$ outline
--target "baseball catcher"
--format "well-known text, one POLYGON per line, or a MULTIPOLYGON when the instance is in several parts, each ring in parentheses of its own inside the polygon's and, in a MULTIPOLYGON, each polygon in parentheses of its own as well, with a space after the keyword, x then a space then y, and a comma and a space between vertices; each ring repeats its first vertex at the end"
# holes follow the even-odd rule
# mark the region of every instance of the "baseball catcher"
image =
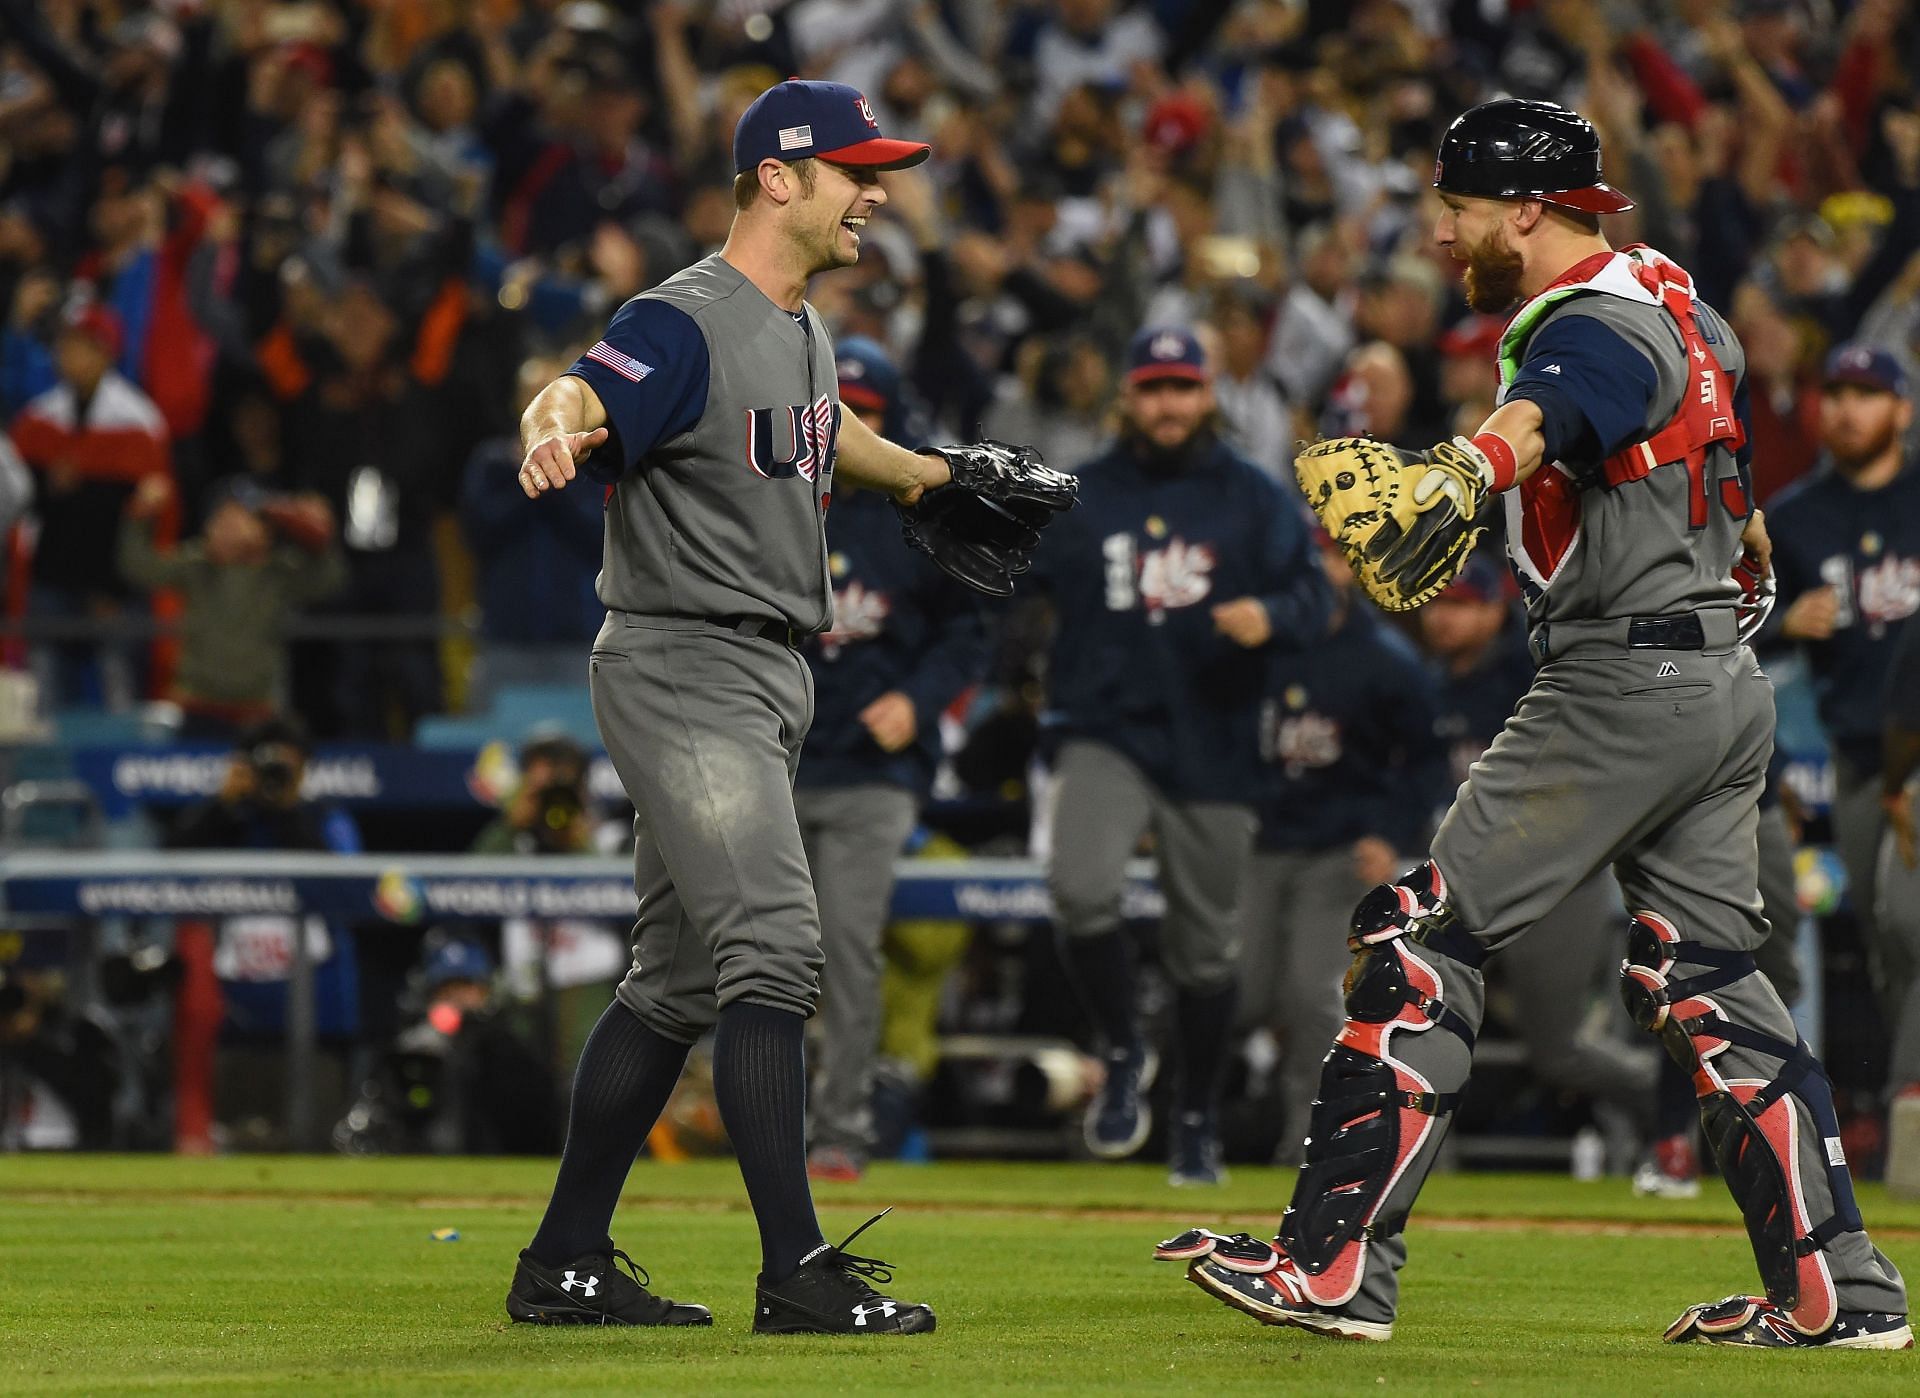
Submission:
POLYGON ((1012 595, 1012 578, 1028 571, 1042 530, 1056 513, 1071 508, 1077 497, 1077 480, 1043 464, 1037 450, 986 440, 979 443, 927 449, 948 463, 952 482, 926 493, 915 506, 898 505, 907 543, 928 555, 946 572, 977 591, 994 596, 1012 595))

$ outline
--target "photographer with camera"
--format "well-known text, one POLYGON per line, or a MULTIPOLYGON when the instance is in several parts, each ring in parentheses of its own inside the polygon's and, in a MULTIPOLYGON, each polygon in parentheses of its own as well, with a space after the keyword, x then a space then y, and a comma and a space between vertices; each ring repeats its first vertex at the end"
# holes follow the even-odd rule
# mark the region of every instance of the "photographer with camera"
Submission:
MULTIPOLYGON (((281 1145, 287 1107, 279 1065, 288 1025, 288 989, 298 935, 312 971, 314 1029, 323 1051, 315 1060, 315 1088, 322 1120, 342 1109, 346 1089, 345 1050, 360 1029, 357 956, 348 931, 317 916, 252 914, 219 919, 213 963, 223 1002, 215 1097, 217 1114, 241 1140, 258 1145, 281 1145)), ((291 717, 272 717, 253 724, 241 734, 218 793, 181 811, 166 835, 169 849, 361 852, 359 831, 345 810, 310 800, 302 793, 311 749, 304 727, 291 717)))
POLYGON ((496 1155, 552 1154, 561 1147, 560 1119, 554 1074, 511 1023, 511 1011, 494 992, 494 961, 477 942, 430 933, 425 958, 417 977, 419 994, 407 997, 405 1026, 378 1057, 357 1101, 333 1130, 334 1145, 346 1154, 445 1153, 496 1155))
MULTIPOLYGON (((570 1064, 576 1058, 614 986, 627 972, 631 954, 625 928, 586 918, 541 919, 520 917, 504 919, 500 927, 502 959, 510 981, 522 995, 541 997, 555 1031, 545 1036, 554 1046, 558 1061, 570 1064)), ((587 753, 575 740, 560 732, 540 727, 527 736, 519 754, 519 782, 497 818, 483 829, 470 848, 474 854, 588 855, 596 853, 595 826, 589 798, 587 753)))
POLYGON ((136 587, 179 589, 184 602, 179 660, 169 695, 183 709, 183 737, 227 737, 271 714, 284 687, 284 624, 298 608, 337 592, 347 579, 344 556, 335 544, 331 509, 319 495, 289 496, 267 493, 245 480, 228 481, 216 494, 201 534, 175 548, 155 543, 154 526, 172 498, 172 484, 166 476, 149 476, 136 489, 121 520, 117 561, 122 575, 136 587))

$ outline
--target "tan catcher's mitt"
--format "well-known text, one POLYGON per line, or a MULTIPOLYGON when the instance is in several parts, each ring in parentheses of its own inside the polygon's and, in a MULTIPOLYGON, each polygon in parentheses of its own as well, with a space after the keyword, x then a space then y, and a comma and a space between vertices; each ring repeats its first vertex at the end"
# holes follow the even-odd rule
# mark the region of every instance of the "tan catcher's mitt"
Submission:
POLYGON ((1348 437, 1315 441, 1294 458, 1296 476, 1305 499, 1347 559, 1365 593, 1385 611, 1413 610, 1436 596, 1457 576, 1486 526, 1492 468, 1481 451, 1463 438, 1439 444, 1420 455, 1408 456, 1391 445, 1368 438, 1348 437))

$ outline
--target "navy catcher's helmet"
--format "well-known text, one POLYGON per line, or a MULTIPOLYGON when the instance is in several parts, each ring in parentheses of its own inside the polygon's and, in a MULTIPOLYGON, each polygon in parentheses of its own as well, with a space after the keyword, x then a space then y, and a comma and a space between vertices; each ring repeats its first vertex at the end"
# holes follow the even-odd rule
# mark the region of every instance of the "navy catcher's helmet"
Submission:
POLYGON ((1634 207, 1633 201, 1603 182, 1599 136, 1592 124, 1576 112, 1553 102, 1500 98, 1477 105, 1456 118, 1443 137, 1437 157, 1433 185, 1440 190, 1468 196, 1492 198, 1532 198, 1577 211, 1595 214, 1622 212, 1634 207))

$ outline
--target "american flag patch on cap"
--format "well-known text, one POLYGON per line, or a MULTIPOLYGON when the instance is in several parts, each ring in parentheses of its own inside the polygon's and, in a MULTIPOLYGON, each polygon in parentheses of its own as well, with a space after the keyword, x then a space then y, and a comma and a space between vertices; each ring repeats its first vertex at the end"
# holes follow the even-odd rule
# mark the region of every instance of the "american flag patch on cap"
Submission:
POLYGON ((639 382, 654 371, 653 367, 619 351, 602 340, 595 344, 584 357, 599 363, 633 382, 639 382))
POLYGON ((813 141, 810 123, 793 127, 780 129, 778 133, 779 147, 783 152, 812 145, 813 141))

